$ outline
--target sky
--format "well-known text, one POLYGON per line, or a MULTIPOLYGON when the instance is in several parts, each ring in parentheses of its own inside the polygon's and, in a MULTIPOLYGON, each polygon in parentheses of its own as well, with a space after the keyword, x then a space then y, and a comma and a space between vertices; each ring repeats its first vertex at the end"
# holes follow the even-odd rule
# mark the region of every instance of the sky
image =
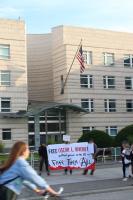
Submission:
POLYGON ((82 27, 91 28, 98 28, 102 29, 120 31, 129 32, 133 32, 133 0, 0 0, 0 18, 18 19, 19 17, 25 21, 27 29, 27 33, 47 33, 51 32, 51 28, 57 26, 62 25, 66 25, 82 27))

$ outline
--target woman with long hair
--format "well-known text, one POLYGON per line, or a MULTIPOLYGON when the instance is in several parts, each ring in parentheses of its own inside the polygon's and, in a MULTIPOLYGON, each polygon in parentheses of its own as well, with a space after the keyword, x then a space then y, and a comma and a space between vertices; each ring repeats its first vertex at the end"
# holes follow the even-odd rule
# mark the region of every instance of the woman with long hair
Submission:
POLYGON ((59 195, 59 193, 52 189, 44 179, 38 175, 36 171, 32 168, 26 160, 29 156, 29 150, 28 146, 25 142, 21 141, 17 141, 13 146, 10 153, 8 160, 1 166, 0 167, 0 200, 16 200, 18 195, 21 193, 24 184, 32 189, 36 192, 40 194, 43 194, 44 192, 48 192, 52 194, 53 195, 59 195))

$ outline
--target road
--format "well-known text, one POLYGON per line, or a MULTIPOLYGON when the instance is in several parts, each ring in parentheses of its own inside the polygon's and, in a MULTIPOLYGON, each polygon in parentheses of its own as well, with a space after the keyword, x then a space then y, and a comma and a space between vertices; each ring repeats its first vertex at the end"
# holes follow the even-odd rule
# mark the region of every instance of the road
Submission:
POLYGON ((65 198, 64 200, 132 200, 133 198, 133 190, 128 190, 127 188, 127 190, 112 192, 102 193, 94 194, 84 195, 80 196, 80 195, 72 197, 65 198))
MULTIPOLYGON (((58 190, 60 186, 63 186, 64 188, 63 196, 65 200, 77 200, 82 198, 82 200, 94 199, 95 200, 99 199, 100 200, 107 200, 105 199, 111 200, 111 199, 115 200, 120 199, 120 200, 124 199, 125 200, 124 195, 129 195, 129 199, 128 197, 127 200, 130 200, 133 195, 133 178, 131 178, 127 181, 126 182, 122 181, 122 171, 120 166, 116 167, 115 165, 109 167, 101 168, 97 169, 94 175, 95 176, 87 175, 82 175, 82 171, 74 171, 72 175, 64 175, 63 172, 59 172, 51 174, 50 176, 46 176, 46 173, 43 174, 43 176, 51 186, 58 190), (121 194, 121 199, 120 197, 121 194)), ((19 200, 41 200, 42 198, 37 196, 36 194, 31 191, 24 190, 24 192, 19 196, 19 200)))

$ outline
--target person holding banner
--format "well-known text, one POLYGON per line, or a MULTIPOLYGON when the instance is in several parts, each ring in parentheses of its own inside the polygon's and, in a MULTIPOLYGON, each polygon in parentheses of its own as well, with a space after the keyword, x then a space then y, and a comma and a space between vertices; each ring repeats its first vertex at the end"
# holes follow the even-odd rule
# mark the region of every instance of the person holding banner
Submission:
POLYGON ((43 178, 38 175, 36 171, 32 168, 26 160, 29 156, 29 149, 28 145, 24 142, 23 141, 19 141, 14 144, 12 148, 9 156, 7 160, 4 164, 0 166, 0 200, 16 200, 18 195, 20 195, 21 191, 22 191, 23 185, 25 185, 37 193, 41 195, 43 195, 43 193, 48 192, 54 196, 58 196, 60 194, 54 190, 49 185, 43 178))
POLYGON ((40 158, 39 169, 39 175, 41 175, 44 163, 45 163, 45 167, 46 169, 47 175, 50 175, 48 164, 48 161, 47 148, 45 144, 41 144, 39 148, 38 153, 40 158))
MULTIPOLYGON (((67 138, 67 140, 63 142, 65 142, 65 144, 70 144, 70 138, 67 138)), ((67 175, 68 169, 69 168, 65 168, 64 171, 65 175, 67 175)), ((70 169, 70 175, 72 175, 72 169, 70 169)), ((68 136, 67 135, 67 137, 68 137, 68 136)), ((69 137, 70 137, 70 136, 69 135, 69 137)))
MULTIPOLYGON (((94 159, 94 160, 96 164, 96 157, 97 149, 97 145, 95 144, 93 139, 90 139, 89 142, 89 144, 93 144, 94 152, 92 155, 94 159)), ((94 175, 95 168, 93 169, 91 169, 90 174, 90 175, 94 175)), ((86 175, 88 171, 88 169, 85 169, 83 173, 83 175, 86 175)))

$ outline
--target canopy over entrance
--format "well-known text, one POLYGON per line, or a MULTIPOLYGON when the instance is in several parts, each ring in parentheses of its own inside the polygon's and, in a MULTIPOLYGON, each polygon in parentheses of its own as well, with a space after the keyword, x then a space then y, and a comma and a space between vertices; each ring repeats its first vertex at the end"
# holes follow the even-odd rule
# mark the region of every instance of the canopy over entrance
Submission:
POLYGON ((27 115, 29 116, 34 115, 38 115, 45 111, 53 109, 58 109, 67 111, 68 110, 76 111, 77 112, 81 112, 88 113, 88 111, 81 107, 77 105, 73 104, 64 103, 50 102, 39 102, 34 101, 30 102, 30 103, 28 107, 27 115))
POLYGON ((71 110, 77 112, 81 112, 88 113, 88 111, 81 107, 77 105, 73 104, 64 103, 50 102, 45 102, 31 101, 28 106, 28 107, 27 111, 23 110, 21 110, 16 113, 0 113, 0 118, 20 118, 27 117, 32 115, 35 116, 33 115, 38 115, 44 112, 45 111, 51 110, 52 109, 63 110, 68 111, 66 110, 71 110))

